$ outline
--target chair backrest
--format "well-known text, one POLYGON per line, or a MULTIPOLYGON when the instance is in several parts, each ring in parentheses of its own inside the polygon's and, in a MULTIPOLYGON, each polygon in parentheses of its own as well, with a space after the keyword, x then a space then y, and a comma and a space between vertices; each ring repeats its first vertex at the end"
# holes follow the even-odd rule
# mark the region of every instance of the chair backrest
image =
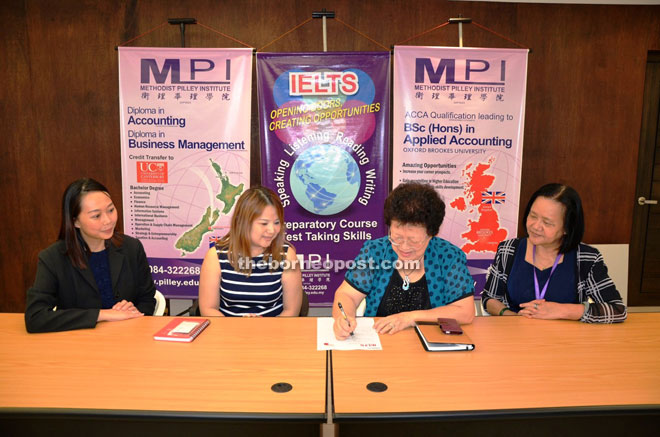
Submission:
POLYGON ((199 307, 199 303, 198 299, 194 299, 191 306, 187 310, 180 314, 178 315, 182 315, 186 313, 184 312, 188 312, 189 316, 195 317, 197 316, 201 316, 201 313, 199 307))
POLYGON ((156 301, 156 304, 153 315, 156 316, 163 316, 166 308, 166 302, 165 298, 163 294, 157 290, 156 289, 154 297, 156 301))
MULTIPOLYGON (((482 300, 480 296, 478 296, 474 298, 475 311, 475 316, 490 316, 490 314, 484 309, 482 304, 482 300)), ((477 282, 478 281, 474 281, 473 285, 476 290, 477 282)))
POLYGON ((629 244, 589 244, 593 247, 598 249, 601 253, 608 270, 608 274, 614 283, 622 298, 624 304, 627 304, 628 284, 628 273, 629 244))
POLYGON ((478 316, 490 316, 490 315, 483 306, 482 304, 483 302, 481 298, 477 299, 475 297, 475 315, 478 316))
POLYGON ((366 307, 366 298, 364 298, 360 303, 356 309, 356 317, 360 317, 364 316, 365 311, 366 307))
POLYGON ((299 316, 301 317, 305 317, 308 315, 309 311, 309 300, 307 295, 305 291, 303 289, 302 294, 302 302, 300 311, 299 316))

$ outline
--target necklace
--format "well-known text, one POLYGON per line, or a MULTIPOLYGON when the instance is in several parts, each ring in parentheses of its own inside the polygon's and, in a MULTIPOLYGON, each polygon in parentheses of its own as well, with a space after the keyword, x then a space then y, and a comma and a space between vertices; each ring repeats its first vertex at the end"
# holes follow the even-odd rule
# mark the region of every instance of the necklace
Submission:
POLYGON ((423 257, 423 255, 413 263, 413 267, 408 273, 402 266, 402 268, 404 275, 403 281, 402 288, 404 291, 408 291, 410 287, 410 281, 409 276, 412 272, 416 270, 416 268, 419 264, 423 257))

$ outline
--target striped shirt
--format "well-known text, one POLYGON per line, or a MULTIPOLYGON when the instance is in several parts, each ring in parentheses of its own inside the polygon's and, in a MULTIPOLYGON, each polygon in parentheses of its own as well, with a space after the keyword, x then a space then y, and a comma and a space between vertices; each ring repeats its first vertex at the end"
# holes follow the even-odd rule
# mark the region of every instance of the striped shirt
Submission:
MULTIPOLYGON (((277 269, 271 271, 269 260, 264 258, 263 254, 252 258, 252 269, 249 275, 236 271, 228 260, 228 252, 226 248, 220 248, 216 247, 216 252, 218 256, 221 272, 220 291, 220 305, 219 310, 226 316, 241 316, 247 314, 253 314, 263 316, 277 316, 283 311, 282 265, 277 265, 277 269)), ((284 245, 283 250, 285 259, 288 246, 284 245)))

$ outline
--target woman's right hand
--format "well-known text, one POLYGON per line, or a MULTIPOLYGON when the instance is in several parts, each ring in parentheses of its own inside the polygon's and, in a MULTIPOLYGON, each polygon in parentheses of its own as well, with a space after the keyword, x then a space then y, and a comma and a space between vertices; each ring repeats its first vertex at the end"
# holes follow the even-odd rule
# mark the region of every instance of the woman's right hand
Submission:
POLYGON ((333 328, 335 336, 338 340, 344 340, 348 338, 355 329, 357 325, 356 319, 349 316, 347 320, 343 316, 339 316, 334 318, 334 323, 333 328))
POLYGON ((335 336, 338 340, 346 340, 357 327, 356 314, 356 309, 359 303, 365 298, 365 294, 358 291, 344 280, 335 292, 332 315, 334 319, 334 323, 333 328, 335 336))
POLYGON ((111 309, 103 309, 99 311, 99 315, 96 322, 107 321, 118 321, 130 319, 144 316, 144 314, 138 311, 127 311, 111 309))

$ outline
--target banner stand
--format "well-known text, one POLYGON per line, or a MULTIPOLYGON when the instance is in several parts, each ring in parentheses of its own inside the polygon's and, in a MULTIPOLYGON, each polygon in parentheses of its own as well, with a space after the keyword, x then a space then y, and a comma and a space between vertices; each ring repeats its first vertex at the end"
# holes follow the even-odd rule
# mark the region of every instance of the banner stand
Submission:
POLYGON ((531 54, 532 49, 517 42, 474 21, 470 18, 462 18, 459 13, 459 17, 449 19, 445 22, 441 24, 426 30, 418 34, 412 36, 400 42, 393 44, 396 45, 402 45, 410 41, 428 33, 446 26, 450 24, 458 24, 459 40, 459 47, 463 48, 462 28, 462 24, 472 24, 500 38, 504 39, 521 48, 527 49, 531 54))
POLYGON ((265 49, 295 30, 305 25, 316 18, 322 18, 323 20, 322 24, 323 28, 323 52, 327 52, 327 23, 326 18, 332 18, 349 29, 378 46, 386 51, 390 51, 390 49, 383 45, 336 17, 334 11, 326 11, 325 8, 321 11, 312 12, 312 17, 307 19, 261 47, 257 49, 257 52, 263 52, 265 49))
POLYGON ((312 18, 322 18, 322 23, 323 45, 323 52, 327 52, 327 23, 326 18, 335 18, 335 11, 327 11, 324 7, 322 11, 317 11, 312 13, 312 18))
POLYGON ((194 18, 171 18, 164 22, 142 34, 140 34, 114 47, 117 51, 119 47, 123 47, 132 42, 155 31, 168 24, 168 23, 173 25, 178 24, 180 25, 181 39, 181 47, 185 49, 185 25, 190 24, 196 24, 203 28, 218 34, 224 37, 249 48, 253 48, 250 45, 231 36, 217 30, 198 21, 194 18))
POLYGON ((464 18, 459 14, 459 18, 451 18, 447 21, 451 24, 458 24, 459 47, 463 47, 463 23, 468 23, 468 24, 472 22, 472 18, 464 18))
POLYGON ((185 49, 185 26, 192 24, 197 24, 196 18, 168 18, 168 23, 172 25, 180 25, 181 41, 181 47, 185 49))

